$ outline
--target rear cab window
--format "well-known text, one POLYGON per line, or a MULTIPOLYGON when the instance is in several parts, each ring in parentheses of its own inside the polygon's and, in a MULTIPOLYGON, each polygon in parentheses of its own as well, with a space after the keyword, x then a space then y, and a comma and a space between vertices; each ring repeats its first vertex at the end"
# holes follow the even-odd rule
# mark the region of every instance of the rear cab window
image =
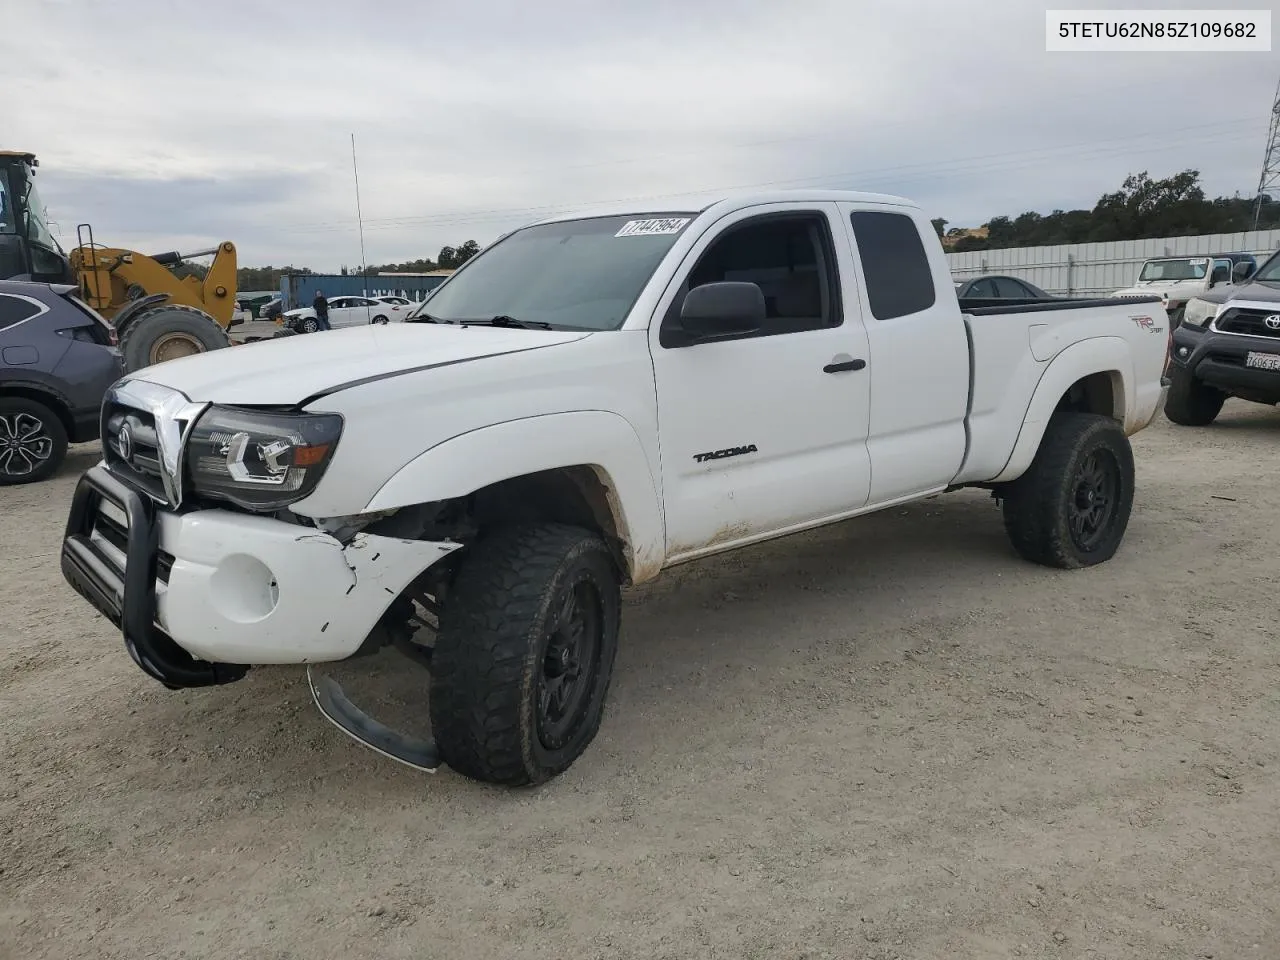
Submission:
POLYGON ((932 307, 937 300, 931 266, 916 223, 910 216, 900 213, 881 211, 853 211, 850 217, 867 290, 869 311, 879 321, 887 321, 921 312, 932 307))

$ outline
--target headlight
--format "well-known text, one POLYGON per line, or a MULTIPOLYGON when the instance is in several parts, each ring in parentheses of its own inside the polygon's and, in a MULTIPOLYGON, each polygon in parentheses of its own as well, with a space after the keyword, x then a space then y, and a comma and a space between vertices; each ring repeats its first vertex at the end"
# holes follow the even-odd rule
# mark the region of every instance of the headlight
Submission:
POLYGON ((1182 323, 1194 326, 1202 326, 1215 315, 1218 305, 1198 298, 1193 298, 1187 302, 1183 315, 1182 323))
POLYGON ((303 499, 315 489, 333 455, 344 424, 339 414, 279 413, 212 405, 197 421, 189 435, 186 457, 195 496, 225 500, 252 511, 271 511, 303 499))

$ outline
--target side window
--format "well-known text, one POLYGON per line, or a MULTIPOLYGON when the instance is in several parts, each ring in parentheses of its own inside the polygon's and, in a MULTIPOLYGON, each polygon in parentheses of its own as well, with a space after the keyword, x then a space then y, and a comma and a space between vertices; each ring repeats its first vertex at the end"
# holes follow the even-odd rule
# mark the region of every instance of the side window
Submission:
POLYGON ((866 282, 870 311, 877 320, 883 321, 920 312, 933 306, 936 298, 931 268, 918 230, 912 218, 902 214, 877 211, 859 211, 851 214, 851 221, 866 282))
POLYGON ((1000 298, 1011 298, 1016 299, 1029 297, 1031 294, 1022 284, 1011 278, 1003 278, 995 278, 994 282, 997 292, 996 296, 1000 298))
POLYGON ((764 295, 767 319, 759 332, 749 336, 768 336, 838 326, 842 321, 832 242, 827 217, 816 212, 766 216, 734 225, 712 243, 699 258, 668 313, 668 323, 677 323, 685 292, 695 287, 718 281, 743 281, 757 284, 764 295))
POLYGON ((12 296, 0 294, 0 330, 6 329, 35 316, 42 312, 41 308, 29 301, 12 296))
POLYGON ((982 298, 986 299, 997 298, 997 294, 994 282, 991 278, 983 278, 972 283, 966 294, 966 298, 982 298))

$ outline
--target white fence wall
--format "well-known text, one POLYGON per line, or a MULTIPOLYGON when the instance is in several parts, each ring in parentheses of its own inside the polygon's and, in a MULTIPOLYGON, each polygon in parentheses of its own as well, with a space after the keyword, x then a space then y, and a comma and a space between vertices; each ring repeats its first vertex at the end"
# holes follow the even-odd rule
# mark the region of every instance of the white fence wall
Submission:
POLYGON ((1025 279, 1052 294, 1070 296, 1103 296, 1133 284, 1143 261, 1153 257, 1176 256, 1206 256, 1217 253, 1250 252, 1261 262, 1280 246, 1280 230, 1098 243, 1012 248, 946 254, 952 274, 957 280, 985 274, 1003 274, 1025 279))

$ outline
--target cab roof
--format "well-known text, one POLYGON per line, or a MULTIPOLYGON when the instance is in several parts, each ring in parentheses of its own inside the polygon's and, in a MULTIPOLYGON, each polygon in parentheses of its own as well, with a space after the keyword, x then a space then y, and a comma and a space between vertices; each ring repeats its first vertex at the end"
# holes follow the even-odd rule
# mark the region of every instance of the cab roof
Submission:
POLYGON ((766 203, 826 202, 873 203, 919 209, 919 205, 913 201, 899 196, 863 192, 825 189, 798 189, 764 192, 749 192, 681 195, 673 200, 669 198, 637 199, 568 210, 533 221, 526 226, 597 217, 640 215, 647 216, 664 213, 683 213, 700 215, 718 207, 724 212, 766 203))

